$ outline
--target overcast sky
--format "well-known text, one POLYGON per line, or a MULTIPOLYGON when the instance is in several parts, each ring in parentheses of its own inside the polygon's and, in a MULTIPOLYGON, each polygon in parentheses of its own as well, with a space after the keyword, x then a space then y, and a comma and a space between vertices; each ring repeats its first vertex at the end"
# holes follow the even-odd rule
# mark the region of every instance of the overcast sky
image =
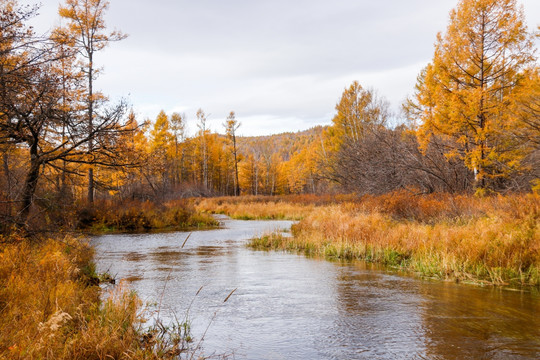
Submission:
MULTIPOLYGON (((105 69, 96 86, 113 99, 126 97, 139 117, 154 119, 161 108, 168 113, 175 111, 186 113, 190 134, 196 130, 195 112, 201 107, 208 115, 211 130, 223 132, 222 123, 232 109, 242 123, 239 133, 243 135, 259 135, 302 130, 318 125, 330 124, 338 101, 344 89, 357 79, 364 87, 372 87, 389 100, 396 112, 405 98, 412 92, 418 73, 432 58, 436 33, 446 29, 449 11, 457 5, 456 0, 155 0, 111 0, 106 22, 110 29, 118 29, 130 35, 127 39, 112 45, 95 56, 96 63, 105 69)), ((59 23, 57 10, 61 0, 43 0, 40 15, 34 24, 42 32, 59 23)), ((521 0, 530 28, 540 24, 540 0, 521 0)), ((21 4, 39 1, 19 0, 21 4)))

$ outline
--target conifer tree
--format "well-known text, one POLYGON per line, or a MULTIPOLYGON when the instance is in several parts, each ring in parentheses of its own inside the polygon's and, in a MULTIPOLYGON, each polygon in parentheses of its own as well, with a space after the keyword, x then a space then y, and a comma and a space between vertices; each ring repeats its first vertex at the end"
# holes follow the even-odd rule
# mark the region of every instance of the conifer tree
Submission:
POLYGON ((238 168, 238 155, 236 137, 236 133, 238 129, 242 124, 236 120, 234 111, 231 111, 224 125, 226 130, 226 133, 232 143, 232 152, 234 159, 235 184, 235 196, 240 196, 240 190, 238 168))
MULTIPOLYGON (((126 35, 117 31, 108 32, 106 26, 104 19, 105 13, 109 6, 109 2, 105 0, 66 0, 65 5, 59 7, 59 15, 69 21, 68 25, 55 31, 57 39, 64 42, 69 45, 74 47, 83 60, 83 72, 87 79, 86 98, 85 102, 87 111, 88 133, 92 132, 94 124, 96 101, 103 96, 94 90, 94 81, 97 73, 94 61, 95 53, 103 49, 111 42, 125 39, 126 35)), ((88 171, 88 202, 92 203, 94 199, 94 170, 91 165, 88 171)), ((89 145, 89 153, 93 152, 94 141, 90 141, 89 145)))
POLYGON ((523 84, 523 72, 534 65, 535 59, 531 38, 526 27, 522 10, 518 9, 516 0, 461 0, 455 10, 450 12, 450 22, 445 34, 438 34, 433 59, 420 77, 415 98, 411 104, 420 118, 419 138, 425 149, 432 135, 440 136, 451 141, 455 146, 445 152, 447 156, 462 159, 470 170, 474 172, 476 188, 493 188, 498 181, 519 168, 521 154, 519 145, 507 134, 512 123, 510 110, 519 99, 518 93, 523 84))

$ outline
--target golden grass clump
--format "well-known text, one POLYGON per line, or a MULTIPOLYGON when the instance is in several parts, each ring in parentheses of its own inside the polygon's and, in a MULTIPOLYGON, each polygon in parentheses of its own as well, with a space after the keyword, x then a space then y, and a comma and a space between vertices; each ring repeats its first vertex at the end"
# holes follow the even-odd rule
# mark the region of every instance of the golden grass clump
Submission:
POLYGON ((312 204, 307 204, 281 200, 277 197, 256 197, 246 196, 244 197, 208 198, 198 201, 195 206, 195 209, 200 212, 223 214, 227 215, 234 219, 245 220, 259 219, 278 220, 288 219, 291 220, 298 220, 302 218, 312 211, 315 206, 312 204))
POLYGON ((311 213, 293 227, 293 237, 289 238, 273 235, 254 240, 251 245, 255 247, 302 251, 308 254, 334 258, 367 260, 404 268, 424 275, 447 279, 462 280, 500 284, 516 283, 526 285, 540 285, 540 236, 538 232, 540 213, 540 198, 536 195, 523 195, 501 196, 482 199, 464 196, 452 197, 448 196, 411 198, 407 207, 403 193, 398 193, 395 200, 389 194, 378 198, 366 197, 357 202, 315 208, 311 213))
POLYGON ((31 243, 14 235, 9 238, 0 238, 0 322, 0 359, 143 359, 174 358, 179 352, 178 343, 165 342, 148 344, 142 341, 140 301, 135 294, 123 286, 117 287, 104 301, 100 301, 100 287, 95 285, 96 275, 91 261, 93 253, 92 248, 79 240, 67 237, 60 241, 51 239, 38 243, 31 243))

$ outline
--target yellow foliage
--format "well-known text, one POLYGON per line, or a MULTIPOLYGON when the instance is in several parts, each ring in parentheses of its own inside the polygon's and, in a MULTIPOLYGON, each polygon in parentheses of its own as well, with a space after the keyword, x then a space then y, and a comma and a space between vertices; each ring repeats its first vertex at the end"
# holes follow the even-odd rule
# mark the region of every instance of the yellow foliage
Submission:
POLYGON ((469 169, 475 173, 478 186, 484 187, 486 179, 495 179, 519 171, 521 166, 520 162, 528 150, 520 147, 512 133, 515 123, 511 109, 520 99, 519 93, 523 85, 521 79, 524 73, 534 65, 535 60, 533 46, 524 21, 524 15, 518 8, 515 0, 461 0, 456 9, 451 12, 449 25, 444 35, 438 34, 433 60, 418 78, 415 100, 406 105, 408 113, 418 117, 422 122, 418 134, 424 149, 433 134, 453 140, 455 147, 447 151, 448 156, 461 158, 469 169))

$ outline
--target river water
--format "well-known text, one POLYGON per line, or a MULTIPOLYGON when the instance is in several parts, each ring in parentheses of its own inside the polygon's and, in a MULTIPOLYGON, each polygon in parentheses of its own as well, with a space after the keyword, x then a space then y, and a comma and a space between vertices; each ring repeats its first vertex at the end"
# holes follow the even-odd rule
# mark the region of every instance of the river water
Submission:
POLYGON ((182 319, 188 312, 195 344, 206 333, 198 351, 208 355, 228 354, 237 359, 540 359, 540 297, 538 292, 509 290, 418 279, 364 263, 341 263, 309 258, 289 253, 253 251, 244 246, 248 239, 271 231, 290 228, 290 221, 243 221, 222 219, 222 229, 193 232, 183 248, 181 247, 189 233, 181 232, 174 233, 105 235, 94 238, 99 271, 108 271, 119 279, 126 279, 143 300, 153 305, 165 323, 175 317, 182 319), (234 294, 224 301, 235 288, 234 294))

